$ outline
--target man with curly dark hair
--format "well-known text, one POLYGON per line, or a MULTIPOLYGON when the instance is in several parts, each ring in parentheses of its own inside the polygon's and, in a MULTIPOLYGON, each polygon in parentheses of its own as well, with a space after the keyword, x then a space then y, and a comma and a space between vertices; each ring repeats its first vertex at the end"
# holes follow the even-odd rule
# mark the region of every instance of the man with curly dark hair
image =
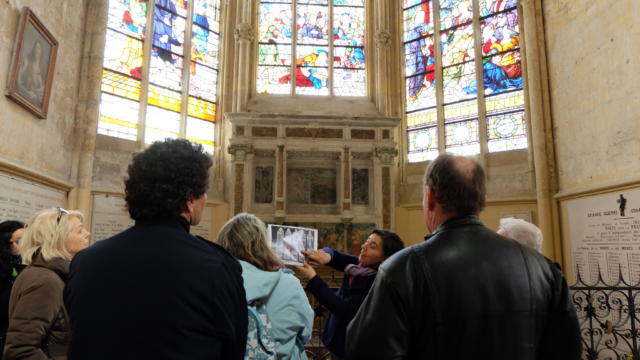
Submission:
POLYGON ((135 156, 128 169, 128 177, 125 181, 125 197, 129 214, 135 222, 134 226, 81 252, 73 259, 64 297, 72 323, 72 338, 68 359, 243 359, 246 344, 247 312, 240 265, 228 252, 213 243, 189 234, 190 226, 200 222, 206 202, 209 169, 213 163, 200 146, 181 139, 167 140, 153 144, 146 150, 135 156))

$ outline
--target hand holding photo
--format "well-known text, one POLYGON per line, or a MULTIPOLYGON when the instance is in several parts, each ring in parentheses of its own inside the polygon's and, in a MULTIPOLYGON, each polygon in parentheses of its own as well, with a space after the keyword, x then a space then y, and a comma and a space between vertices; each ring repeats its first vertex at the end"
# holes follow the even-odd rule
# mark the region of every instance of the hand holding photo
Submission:
POLYGON ((313 251, 317 249, 318 243, 318 230, 316 229, 297 227, 269 224, 267 227, 270 246, 273 251, 282 261, 286 265, 293 265, 298 266, 303 265, 305 258, 303 251, 313 251))

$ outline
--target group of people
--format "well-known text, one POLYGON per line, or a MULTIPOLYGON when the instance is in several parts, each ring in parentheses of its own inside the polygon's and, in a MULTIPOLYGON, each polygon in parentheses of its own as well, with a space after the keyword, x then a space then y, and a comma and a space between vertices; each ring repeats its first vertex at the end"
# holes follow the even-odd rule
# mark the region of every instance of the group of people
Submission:
MULTIPOLYGON (((6 330, 3 359, 307 359, 304 346, 311 338, 314 314, 301 283, 269 246, 265 223, 248 213, 237 214, 224 225, 213 242, 190 234, 190 227, 200 222, 207 199, 208 175, 212 162, 200 146, 178 138, 155 143, 134 157, 125 180, 125 201, 135 226, 87 248, 89 236, 80 213, 59 208, 40 211, 27 223, 0 224, 2 249, 1 280, 2 331, 6 330), (19 241, 20 260, 11 244, 19 241)), ((526 246, 485 228, 477 217, 485 203, 485 177, 481 165, 465 157, 441 155, 428 166, 424 182, 424 219, 430 234, 421 244, 406 248, 398 235, 388 230, 373 230, 357 257, 328 248, 304 252, 307 261, 294 271, 307 282, 306 288, 329 312, 321 340, 336 357, 350 359, 484 358, 501 359, 579 359, 582 348, 575 310, 559 267, 539 253, 542 236, 534 232, 526 246), (334 293, 315 272, 316 265, 327 265, 345 273, 341 287, 334 293)), ((512 238, 528 232, 517 220, 502 222, 501 232, 512 238)))

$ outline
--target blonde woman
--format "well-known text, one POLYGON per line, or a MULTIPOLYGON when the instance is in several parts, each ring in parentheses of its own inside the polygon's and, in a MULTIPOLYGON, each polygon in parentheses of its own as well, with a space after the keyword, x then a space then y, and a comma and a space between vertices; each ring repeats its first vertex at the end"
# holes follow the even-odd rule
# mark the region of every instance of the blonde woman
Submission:
POLYGON ((260 219, 253 215, 245 213, 240 213, 228 221, 219 232, 216 242, 223 247, 239 260, 243 270, 242 274, 248 304, 259 303, 264 304, 269 321, 272 327, 272 332, 275 343, 276 358, 281 359, 307 359, 304 349, 304 344, 308 342, 311 336, 314 314, 299 280, 295 278, 290 270, 283 270, 281 261, 269 248, 265 224, 260 219))
POLYGON ((83 226, 83 217, 81 213, 60 208, 53 208, 38 212, 29 222, 25 233, 20 243, 20 249, 23 263, 28 265, 17 278, 12 288, 9 306, 9 324, 4 352, 4 360, 21 359, 52 359, 61 360, 66 358, 70 326, 69 318, 63 304, 62 294, 69 268, 69 263, 75 254, 87 247, 90 234, 83 226))

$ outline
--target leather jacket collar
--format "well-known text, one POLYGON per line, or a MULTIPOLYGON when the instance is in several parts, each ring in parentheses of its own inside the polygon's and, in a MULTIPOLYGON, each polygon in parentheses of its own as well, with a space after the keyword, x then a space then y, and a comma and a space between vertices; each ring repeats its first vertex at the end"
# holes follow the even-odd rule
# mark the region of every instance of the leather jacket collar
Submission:
POLYGON ((437 229, 433 233, 429 234, 424 237, 424 241, 430 240, 430 238, 443 231, 448 230, 462 226, 473 225, 482 225, 482 223, 477 215, 460 215, 452 218, 439 225, 437 229))

